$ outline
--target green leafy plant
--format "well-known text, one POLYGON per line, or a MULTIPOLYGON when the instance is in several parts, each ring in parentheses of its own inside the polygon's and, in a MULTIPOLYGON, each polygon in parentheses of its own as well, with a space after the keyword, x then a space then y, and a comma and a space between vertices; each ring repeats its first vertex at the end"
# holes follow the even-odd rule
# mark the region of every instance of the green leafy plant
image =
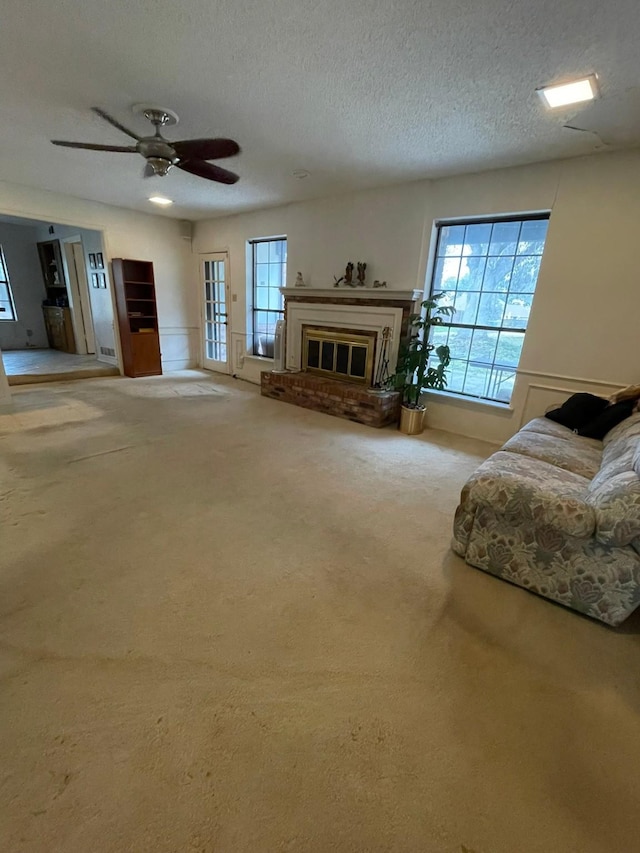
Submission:
POLYGON ((443 318, 455 314, 453 306, 439 305, 440 300, 447 295, 442 291, 422 302, 423 313, 411 315, 409 319, 410 326, 408 339, 401 348, 395 374, 391 378, 390 383, 392 387, 401 392, 403 405, 412 408, 420 408, 421 393, 428 389, 444 390, 447 384, 446 369, 451 362, 449 346, 445 345, 436 346, 428 341, 432 327, 440 325, 444 322, 443 318), (433 354, 437 360, 437 366, 429 366, 429 360, 433 354))

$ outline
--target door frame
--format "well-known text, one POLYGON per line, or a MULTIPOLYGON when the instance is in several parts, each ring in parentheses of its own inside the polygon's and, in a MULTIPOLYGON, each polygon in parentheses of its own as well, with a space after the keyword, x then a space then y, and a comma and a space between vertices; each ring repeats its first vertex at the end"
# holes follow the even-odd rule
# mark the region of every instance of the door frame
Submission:
POLYGON ((200 333, 200 367, 204 369, 226 374, 232 374, 231 329, 232 325, 229 252, 225 250, 197 253, 197 275, 199 299, 200 333), (204 283, 204 261, 224 261, 225 277, 226 337, 226 352, 227 356, 226 365, 221 362, 214 363, 221 366, 211 367, 212 361, 206 357, 206 334, 205 330, 206 316, 206 303, 204 283))

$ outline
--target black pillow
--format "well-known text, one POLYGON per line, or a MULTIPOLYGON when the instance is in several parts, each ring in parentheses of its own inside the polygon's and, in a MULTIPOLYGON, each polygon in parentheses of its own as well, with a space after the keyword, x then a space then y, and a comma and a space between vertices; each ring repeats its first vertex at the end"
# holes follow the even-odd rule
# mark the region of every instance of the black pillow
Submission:
POLYGON ((545 414, 547 418, 573 430, 587 424, 607 408, 609 402, 605 399, 588 393, 575 393, 562 406, 545 414))
POLYGON ((587 423, 577 429, 577 433, 582 436, 602 440, 607 433, 623 420, 631 415, 636 404, 636 400, 626 400, 609 406, 598 415, 587 423))

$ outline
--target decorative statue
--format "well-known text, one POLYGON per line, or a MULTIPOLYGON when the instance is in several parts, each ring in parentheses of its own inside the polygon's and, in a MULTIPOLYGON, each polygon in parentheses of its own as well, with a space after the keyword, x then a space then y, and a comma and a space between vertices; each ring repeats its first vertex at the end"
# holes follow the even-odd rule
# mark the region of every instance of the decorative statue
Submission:
POLYGON ((297 272, 297 273, 294 286, 297 287, 305 287, 305 283, 303 279, 302 274, 301 272, 297 272))
POLYGON ((365 287, 365 277, 367 264, 362 262, 358 262, 357 267, 357 272, 358 286, 365 287))
POLYGON ((385 281, 380 282, 379 280, 374 280, 373 287, 376 288, 386 288, 387 286, 387 282, 385 281))

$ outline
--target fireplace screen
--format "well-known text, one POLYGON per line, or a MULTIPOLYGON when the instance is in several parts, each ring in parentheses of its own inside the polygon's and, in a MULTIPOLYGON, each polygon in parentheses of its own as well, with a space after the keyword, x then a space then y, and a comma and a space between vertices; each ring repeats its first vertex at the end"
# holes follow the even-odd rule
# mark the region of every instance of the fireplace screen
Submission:
POLYGON ((337 329, 302 325, 302 343, 303 369, 323 376, 367 384, 372 382, 376 333, 359 330, 337 329))

